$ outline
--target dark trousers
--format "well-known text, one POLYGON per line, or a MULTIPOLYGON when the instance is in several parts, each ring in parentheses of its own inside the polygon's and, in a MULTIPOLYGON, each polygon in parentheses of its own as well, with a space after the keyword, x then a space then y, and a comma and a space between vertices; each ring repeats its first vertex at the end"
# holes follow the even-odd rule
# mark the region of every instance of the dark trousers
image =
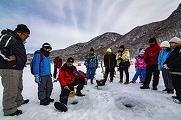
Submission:
POLYGON ((173 85, 176 92, 176 95, 179 101, 180 100, 181 102, 181 75, 171 74, 172 80, 173 85))
POLYGON ((119 67, 120 73, 120 81, 124 80, 123 79, 123 71, 125 71, 126 77, 126 82, 129 82, 129 76, 128 67, 119 67))
POLYGON ((77 92, 79 92, 83 89, 85 82, 86 81, 82 78, 78 77, 73 81, 73 83, 68 85, 68 86, 70 90, 64 89, 64 87, 61 87, 60 102, 65 104, 66 105, 67 105, 69 93, 73 90, 74 90, 74 86, 78 85, 77 88, 77 92))
POLYGON ((159 77, 160 71, 158 69, 158 65, 147 65, 146 72, 146 78, 144 84, 144 86, 149 87, 149 85, 153 74, 153 82, 152 87, 155 88, 156 88, 159 82, 159 77))
POLYGON ((110 81, 112 82, 113 81, 114 73, 114 68, 107 68, 106 67, 105 72, 104 78, 106 81, 109 73, 110 71, 110 81))

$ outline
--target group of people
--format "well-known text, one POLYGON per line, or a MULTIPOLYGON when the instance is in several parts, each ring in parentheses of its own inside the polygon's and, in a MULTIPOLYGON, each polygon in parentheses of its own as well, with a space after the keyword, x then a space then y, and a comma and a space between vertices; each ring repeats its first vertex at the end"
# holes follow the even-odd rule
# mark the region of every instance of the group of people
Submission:
MULTIPOLYGON (((69 93, 74 90, 74 86, 78 85, 76 91, 76 96, 85 96, 81 91, 86 84, 88 79, 90 79, 90 83, 94 84, 93 80, 95 76, 96 70, 98 67, 98 57, 94 52, 94 48, 91 48, 89 53, 85 56, 85 60, 84 64, 87 68, 85 73, 79 70, 73 65, 75 58, 69 57, 63 65, 62 60, 58 55, 54 60, 54 71, 53 75, 54 79, 58 79, 52 82, 51 65, 50 57, 49 57, 52 47, 49 43, 44 43, 40 49, 35 51, 34 54, 31 65, 31 73, 35 76, 35 81, 38 85, 38 98, 40 101, 40 105, 48 105, 52 102, 54 102, 54 99, 50 98, 52 92, 53 86, 53 82, 59 81, 61 86, 61 92, 59 102, 65 105, 67 105, 69 93), (57 75, 57 70, 58 72, 58 78, 57 75)), ((135 63, 136 73, 132 79, 131 83, 135 83, 139 75, 143 86, 139 87, 142 89, 149 89, 149 85, 153 75, 153 85, 152 83, 153 90, 157 90, 157 86, 159 81, 159 75, 161 70, 165 86, 164 92, 165 90, 168 93, 174 93, 174 89, 176 92, 176 96, 173 96, 175 102, 181 104, 181 61, 181 39, 177 37, 173 37, 170 41, 163 41, 160 46, 157 42, 156 38, 151 38, 149 41, 150 46, 145 49, 140 49, 139 54, 136 58, 135 63)), ((13 116, 22 114, 22 110, 19 110, 18 107, 29 102, 29 99, 24 99, 22 95, 23 85, 23 70, 26 64, 27 59, 25 47, 26 39, 30 36, 30 31, 28 27, 23 24, 19 24, 15 30, 6 29, 1 32, 0 41, 0 75, 2 79, 2 84, 4 88, 3 93, 3 111, 5 116, 13 116)), ((104 85, 107 80, 110 72, 110 82, 113 82, 114 77, 115 67, 117 67, 120 72, 119 83, 123 83, 123 71, 126 75, 124 84, 130 83, 129 79, 130 55, 129 50, 124 47, 126 46, 122 45, 119 48, 118 52, 114 54, 111 48, 108 48, 104 57, 104 64, 105 68, 104 79, 104 85)))
MULTIPOLYGON (((25 47, 26 39, 30 36, 30 31, 27 26, 23 24, 19 24, 14 31, 9 29, 1 31, 0 42, 0 74, 2 81, 3 89, 4 87, 3 94, 3 108, 4 116, 13 116, 22 114, 22 110, 19 110, 18 107, 29 102, 29 99, 24 99, 22 94, 23 86, 23 70, 26 64, 27 58, 25 47)), ((51 63, 49 55, 52 49, 51 45, 48 43, 44 43, 40 49, 35 51, 34 54, 31 65, 31 73, 35 76, 35 81, 38 85, 38 98, 40 101, 40 105, 48 105, 55 100, 50 97, 52 92, 53 86, 51 70, 51 63)), ((76 96, 85 96, 81 92, 87 80, 86 75, 81 71, 77 70, 75 66, 73 65, 74 61, 73 57, 69 57, 66 62, 62 66, 62 60, 58 55, 54 60, 54 72, 53 77, 56 78, 57 74, 57 69, 59 70, 58 74, 58 78, 57 78, 60 83, 61 87, 61 92, 59 101, 65 105, 67 105, 68 97, 71 90, 73 90, 75 85, 78 85, 76 91, 76 96)))

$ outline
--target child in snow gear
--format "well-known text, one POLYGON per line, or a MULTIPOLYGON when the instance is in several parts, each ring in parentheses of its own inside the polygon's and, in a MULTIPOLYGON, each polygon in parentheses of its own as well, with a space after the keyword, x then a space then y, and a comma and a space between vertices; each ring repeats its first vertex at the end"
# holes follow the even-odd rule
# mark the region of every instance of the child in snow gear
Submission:
POLYGON ((127 49, 125 49, 124 45, 121 45, 119 48, 119 50, 116 55, 117 64, 119 65, 120 77, 120 81, 118 82, 123 83, 123 71, 125 71, 126 77, 126 82, 123 84, 128 84, 129 82, 129 74, 128 70, 130 66, 129 58, 130 58, 129 50, 127 49))
POLYGON ((135 68, 137 69, 135 74, 131 82, 132 83, 136 83, 136 81, 138 77, 138 76, 142 75, 141 83, 145 83, 144 82, 146 75, 146 64, 143 58, 144 52, 146 51, 143 50, 141 51, 140 51, 139 55, 136 59, 135 64, 135 68))
MULTIPOLYGON (((76 95, 79 96, 85 96, 85 95, 81 93, 82 88, 83 90, 84 85, 87 80, 86 76, 81 72, 79 70, 78 72, 76 68, 73 64, 74 60, 72 57, 69 57, 64 65, 63 65, 59 71, 58 79, 60 83, 61 87, 60 102, 60 103, 65 105, 66 106, 68 101, 68 97, 71 90, 72 91, 74 87, 74 86, 79 85, 77 86, 76 95)), ((63 109, 59 108, 60 111, 63 111, 61 110, 63 109)), ((56 109, 56 106, 55 107, 56 109)))
POLYGON ((33 71, 35 78, 35 82, 38 83, 38 98, 40 101, 40 105, 49 105, 51 101, 52 102, 55 100, 50 98, 52 92, 53 86, 51 75, 51 68, 50 59, 49 55, 52 48, 50 44, 49 43, 45 43, 41 46, 43 47, 39 50, 35 51, 34 56, 32 61, 33 71), (41 62, 40 59, 40 54, 44 55, 43 56, 43 60, 41 62))
POLYGON ((98 67, 98 61, 97 56, 94 52, 94 50, 92 47, 90 50, 90 53, 86 55, 85 60, 84 66, 85 65, 87 69, 86 73, 86 77, 91 80, 91 84, 93 84, 93 81, 97 67, 98 67))
POLYGON ((4 116, 13 116, 22 114, 22 111, 17 109, 17 107, 18 107, 29 102, 29 100, 24 100, 22 95, 23 85, 23 78, 22 80, 23 73, 23 69, 25 66, 27 60, 26 51, 24 44, 26 40, 29 36, 30 35, 30 31, 27 26, 23 24, 19 24, 15 30, 14 31, 9 29, 5 30, 4 29, 1 33, 0 40, 0 74, 2 82, 2 85, 4 89, 3 92, 3 98, 2 102, 3 104, 3 108, 4 116))

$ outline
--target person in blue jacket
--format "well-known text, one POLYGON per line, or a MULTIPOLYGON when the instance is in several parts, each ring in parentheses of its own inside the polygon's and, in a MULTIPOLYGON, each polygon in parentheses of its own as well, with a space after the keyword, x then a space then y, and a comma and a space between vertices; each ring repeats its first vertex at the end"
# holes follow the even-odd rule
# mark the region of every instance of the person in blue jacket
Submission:
POLYGON ((40 105, 49 105, 51 101, 52 102, 55 100, 50 98, 52 92, 53 86, 51 75, 51 67, 49 54, 52 49, 51 45, 49 43, 45 43, 41 46, 43 47, 39 50, 35 51, 34 56, 32 62, 33 69, 33 73, 35 78, 35 82, 38 83, 38 98, 40 101, 40 105))
POLYGON ((170 45, 168 41, 164 41, 162 42, 161 42, 160 46, 162 49, 159 54, 158 59, 158 68, 161 72, 162 70, 162 75, 165 87, 166 88, 162 91, 165 91, 170 94, 173 94, 174 92, 174 87, 172 83, 171 75, 169 70, 164 68, 163 65, 166 60, 170 55, 173 50, 170 48, 170 45))

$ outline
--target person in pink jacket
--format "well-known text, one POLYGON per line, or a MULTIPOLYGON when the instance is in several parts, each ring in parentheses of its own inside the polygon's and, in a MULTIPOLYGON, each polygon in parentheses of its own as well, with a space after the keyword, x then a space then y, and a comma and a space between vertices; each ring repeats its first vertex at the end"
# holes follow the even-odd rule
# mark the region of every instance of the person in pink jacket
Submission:
POLYGON ((141 83, 144 83, 146 76, 146 65, 145 61, 143 57, 145 51, 143 50, 139 53, 139 57, 137 58, 136 59, 135 63, 135 67, 137 70, 131 82, 132 83, 136 83, 136 81, 139 75, 141 74, 142 75, 142 79, 141 83))

